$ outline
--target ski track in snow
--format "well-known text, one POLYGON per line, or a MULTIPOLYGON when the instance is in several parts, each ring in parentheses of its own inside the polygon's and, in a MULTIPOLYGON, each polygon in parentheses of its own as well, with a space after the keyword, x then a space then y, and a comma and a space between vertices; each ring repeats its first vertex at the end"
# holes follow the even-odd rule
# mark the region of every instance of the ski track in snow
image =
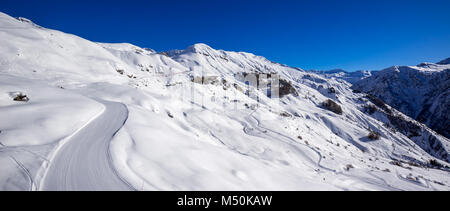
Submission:
MULTIPOLYGON (((291 145, 298 152, 304 156, 306 160, 310 160, 312 163, 314 159, 306 155, 299 147, 300 146, 298 145, 307 147, 307 149, 311 150, 318 155, 318 159, 316 163, 318 168, 324 169, 331 172, 336 173, 336 170, 325 167, 321 165, 322 157, 321 153, 317 150, 311 147, 301 143, 286 135, 270 129, 262 126, 260 120, 259 120, 251 114, 255 113, 253 111, 252 113, 248 115, 245 119, 249 122, 253 122, 250 120, 253 119, 256 123, 253 128, 257 128, 260 132, 260 134, 265 134, 261 131, 263 131, 269 132, 281 139, 276 139, 283 141, 284 138, 290 141, 284 141, 287 144, 291 145)), ((258 135, 252 134, 248 131, 248 125, 244 125, 244 132, 249 135, 255 136, 259 136, 258 135)), ((260 136, 263 138, 267 138, 268 137, 260 136)))
POLYGON ((128 110, 124 104, 105 101, 98 101, 105 105, 105 111, 98 117, 92 121, 84 128, 79 131, 66 143, 60 148, 48 168, 41 185, 40 190, 62 191, 82 190, 86 191, 109 190, 136 190, 121 178, 113 166, 112 159, 109 151, 110 141, 122 127, 128 118, 128 110))
POLYGON ((9 156, 10 159, 17 165, 19 169, 21 169, 26 176, 29 181, 30 185, 29 183, 29 190, 31 191, 35 185, 35 183, 33 179, 33 177, 30 172, 23 164, 24 163, 22 163, 12 156, 9 156))

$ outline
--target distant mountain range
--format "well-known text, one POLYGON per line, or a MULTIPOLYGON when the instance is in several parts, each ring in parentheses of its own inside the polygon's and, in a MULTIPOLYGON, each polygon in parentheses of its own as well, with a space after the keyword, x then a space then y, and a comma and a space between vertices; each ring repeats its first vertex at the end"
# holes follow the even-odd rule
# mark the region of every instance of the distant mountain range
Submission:
POLYGON ((450 63, 449 65, 450 57, 437 63, 423 63, 416 66, 396 66, 382 70, 370 77, 355 81, 352 88, 363 92, 371 94, 381 99, 388 104, 409 116, 425 124, 439 133, 450 139, 450 63))
POLYGON ((346 71, 342 69, 335 69, 333 70, 328 70, 324 71, 316 70, 310 70, 308 71, 313 72, 324 76, 328 78, 332 78, 332 77, 344 80, 352 84, 356 82, 369 77, 375 74, 376 74, 377 71, 365 70, 354 71, 352 72, 346 71))
POLYGON ((311 71, 329 78, 334 78, 341 79, 353 84, 352 89, 370 94, 382 100, 393 107, 414 119, 425 124, 437 132, 450 139, 450 57, 436 63, 430 63, 426 62, 415 66, 395 66, 379 71, 361 71, 349 72, 339 69, 324 71, 311 71))

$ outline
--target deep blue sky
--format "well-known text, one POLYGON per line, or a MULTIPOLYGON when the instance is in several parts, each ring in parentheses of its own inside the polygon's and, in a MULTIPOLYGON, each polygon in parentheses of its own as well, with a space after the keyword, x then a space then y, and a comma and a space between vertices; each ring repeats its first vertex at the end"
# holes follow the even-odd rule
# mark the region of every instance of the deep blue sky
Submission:
POLYGON ((90 40, 105 42, 129 42, 139 46, 152 48, 158 51, 173 49, 183 49, 192 44, 202 42, 219 49, 250 52, 264 56, 271 60, 306 69, 328 69, 341 68, 349 70, 366 69, 379 69, 394 65, 414 65, 424 61, 436 62, 450 56, 450 0, 404 0, 400 1, 368 0, 353 1, 347 0, 304 0, 290 1, 274 0, 270 1, 260 0, 161 0, 157 1, 131 0, 120 1, 106 0, 0 0, 0 11, 15 17, 20 16, 28 18, 42 26, 75 34, 90 40))

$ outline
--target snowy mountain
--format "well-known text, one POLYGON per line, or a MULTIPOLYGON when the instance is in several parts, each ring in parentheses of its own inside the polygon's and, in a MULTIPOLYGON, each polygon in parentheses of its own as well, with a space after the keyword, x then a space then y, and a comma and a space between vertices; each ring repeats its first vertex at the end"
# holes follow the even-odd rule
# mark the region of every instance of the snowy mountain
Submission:
POLYGON ((449 65, 450 63, 450 57, 448 58, 443 60, 437 63, 437 64, 442 65, 449 65))
POLYGON ((329 70, 325 71, 311 70, 309 71, 323 76, 327 78, 332 78, 341 79, 350 83, 353 84, 361 80, 372 76, 376 74, 377 72, 378 71, 362 70, 351 72, 350 72, 340 69, 335 69, 333 70, 329 70))
POLYGON ((395 66, 381 71, 377 74, 371 77, 362 80, 355 83, 353 88, 360 91, 370 94, 379 98, 388 104, 416 120, 425 124, 429 127, 448 138, 450 137, 450 69, 449 58, 436 64, 432 63, 423 63, 416 66, 395 66))
POLYGON ((449 164, 450 140, 369 95, 354 92, 348 82, 280 64, 250 53, 216 50, 205 44, 196 44, 185 49, 161 52, 124 43, 120 44, 95 43, 73 35, 41 27, 24 18, 16 19, 0 12, 0 190, 450 190, 449 164))

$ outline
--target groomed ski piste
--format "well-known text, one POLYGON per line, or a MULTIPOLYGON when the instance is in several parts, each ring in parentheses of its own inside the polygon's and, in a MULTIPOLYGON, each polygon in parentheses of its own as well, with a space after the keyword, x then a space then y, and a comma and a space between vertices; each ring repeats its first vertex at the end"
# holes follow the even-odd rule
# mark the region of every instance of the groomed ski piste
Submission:
POLYGON ((354 92, 347 81, 286 66, 249 53, 216 50, 204 44, 197 44, 182 50, 159 52, 125 43, 117 44, 95 43, 73 35, 41 27, 24 18, 16 18, 0 13, 0 190, 128 190, 132 191, 151 190, 450 190, 450 175, 448 167, 449 140, 387 105, 381 109, 371 102, 364 93, 354 92), (239 78, 242 73, 275 74, 292 86, 289 92, 279 98, 271 98, 239 78), (385 112, 386 108, 397 118, 417 125, 414 136, 395 127, 385 112), (341 106, 342 113, 331 111, 322 103, 329 99, 341 106), (370 105, 376 108, 373 113, 364 111, 370 105), (380 135, 375 139, 369 138, 370 131, 380 135), (26 94, 28 100, 13 100, 26 94))

